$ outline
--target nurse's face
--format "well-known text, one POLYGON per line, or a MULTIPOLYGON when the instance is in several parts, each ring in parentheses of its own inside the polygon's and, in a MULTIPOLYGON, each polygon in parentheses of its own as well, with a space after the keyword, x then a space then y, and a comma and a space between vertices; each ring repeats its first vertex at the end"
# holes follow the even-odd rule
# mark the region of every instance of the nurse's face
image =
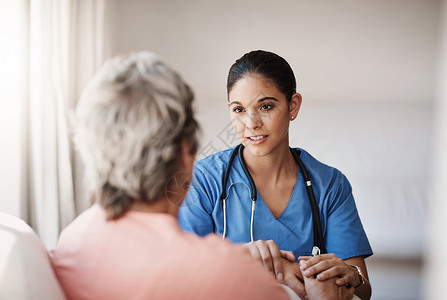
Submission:
POLYGON ((270 154, 280 147, 289 147, 288 134, 289 122, 297 116, 301 102, 301 97, 298 93, 292 97, 292 101, 287 102, 285 95, 279 91, 277 87, 270 81, 261 76, 255 74, 251 74, 243 77, 236 82, 229 94, 229 102, 230 114, 233 125, 241 142, 250 153, 256 156, 264 156, 270 154))

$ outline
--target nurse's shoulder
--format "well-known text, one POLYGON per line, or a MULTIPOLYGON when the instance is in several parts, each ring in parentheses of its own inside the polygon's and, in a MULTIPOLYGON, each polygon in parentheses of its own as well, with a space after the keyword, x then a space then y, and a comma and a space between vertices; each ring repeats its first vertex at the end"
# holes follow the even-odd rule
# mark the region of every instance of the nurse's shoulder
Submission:
MULTIPOLYGON (((185 225, 182 218, 187 218, 183 215, 188 210, 199 207, 204 210, 209 214, 211 214, 217 202, 221 195, 222 189, 222 181, 223 175, 227 167, 231 154, 235 147, 234 147, 218 152, 198 161, 194 164, 193 177, 188 193, 180 211, 180 224, 185 225)), ((198 216, 197 212, 190 216, 198 216)))
POLYGON ((195 171, 199 170, 206 175, 209 175, 222 181, 222 175, 225 171, 229 162, 232 153, 236 146, 227 149, 213 154, 196 162, 194 165, 195 171))
POLYGON ((312 180, 314 184, 318 184, 320 187, 329 189, 338 185, 342 185, 349 189, 351 189, 350 183, 344 174, 338 169, 332 166, 326 164, 320 161, 304 149, 300 148, 293 148, 300 151, 300 157, 312 180))

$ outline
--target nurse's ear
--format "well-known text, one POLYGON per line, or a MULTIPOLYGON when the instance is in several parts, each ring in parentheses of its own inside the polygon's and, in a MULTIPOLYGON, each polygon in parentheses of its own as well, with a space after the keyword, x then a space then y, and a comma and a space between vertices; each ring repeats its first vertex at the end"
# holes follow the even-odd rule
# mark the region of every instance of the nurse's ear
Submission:
POLYGON ((288 103, 289 109, 289 118, 290 120, 294 120, 297 116, 301 106, 302 100, 302 98, 300 94, 299 93, 295 93, 292 97, 290 102, 288 103))

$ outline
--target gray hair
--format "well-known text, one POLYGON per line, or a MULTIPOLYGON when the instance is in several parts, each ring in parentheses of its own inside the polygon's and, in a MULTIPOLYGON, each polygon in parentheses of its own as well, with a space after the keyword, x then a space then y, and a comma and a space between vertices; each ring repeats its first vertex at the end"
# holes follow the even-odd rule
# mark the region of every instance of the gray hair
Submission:
POLYGON ((198 148, 197 133, 199 127, 192 110, 193 93, 189 87, 176 72, 160 60, 155 54, 148 52, 140 52, 112 59, 105 63, 90 82, 82 95, 76 111, 76 127, 74 141, 85 163, 87 177, 91 185, 90 189, 93 199, 106 209, 108 219, 117 219, 129 209, 132 202, 137 199, 146 203, 155 203, 166 191, 168 183, 177 170, 182 139, 188 140, 190 153, 194 155, 198 148))

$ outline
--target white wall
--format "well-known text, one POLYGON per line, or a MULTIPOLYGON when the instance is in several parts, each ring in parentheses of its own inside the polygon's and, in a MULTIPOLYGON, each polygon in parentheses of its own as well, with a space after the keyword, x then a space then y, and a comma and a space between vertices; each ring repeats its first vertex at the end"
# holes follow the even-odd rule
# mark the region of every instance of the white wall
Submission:
POLYGON ((231 63, 245 52, 256 48, 274 50, 286 58, 295 69, 300 90, 309 101, 354 102, 372 102, 386 104, 390 102, 406 103, 427 103, 432 101, 437 29, 437 13, 438 1, 401 0, 385 1, 358 1, 354 0, 330 1, 263 1, 253 0, 207 1, 203 0, 181 1, 132 0, 128 1, 116 1, 115 53, 144 49, 149 49, 161 54, 189 79, 203 103, 225 105, 225 76, 231 63))
POLYGON ((441 11, 443 15, 442 22, 439 27, 443 29, 440 35, 440 39, 438 73, 437 90, 436 115, 436 141, 433 153, 434 158, 433 165, 434 180, 431 185, 434 191, 431 195, 429 206, 429 215, 427 229, 427 233, 428 239, 425 250, 425 255, 426 263, 424 275, 425 290, 424 293, 424 299, 441 299, 440 295, 444 295, 442 298, 445 298, 445 284, 447 280, 446 269, 447 271, 447 259, 444 253, 447 248, 447 237, 446 233, 447 225, 447 220, 446 216, 447 210, 447 140, 447 1, 444 0, 441 11))

